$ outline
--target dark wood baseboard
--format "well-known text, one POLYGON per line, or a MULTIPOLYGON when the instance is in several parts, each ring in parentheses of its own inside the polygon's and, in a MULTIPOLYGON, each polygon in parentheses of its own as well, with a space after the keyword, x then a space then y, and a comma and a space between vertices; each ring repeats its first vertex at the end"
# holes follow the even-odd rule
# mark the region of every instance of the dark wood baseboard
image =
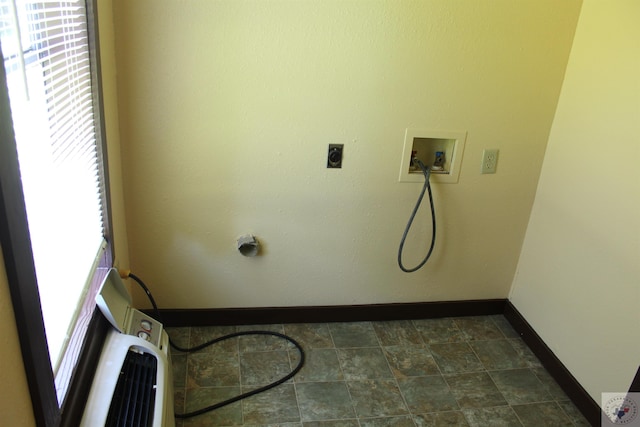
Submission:
POLYGON ((601 420, 601 410, 599 405, 586 391, 531 326, 510 301, 505 304, 504 316, 521 336, 523 340, 538 358, 549 373, 556 381, 585 417, 593 426, 600 426, 601 420))
POLYGON ((309 323, 365 321, 400 320, 446 317, 503 314, 507 299, 492 299, 490 300, 480 300, 408 303, 361 305, 333 306, 275 307, 257 308, 188 309, 168 309, 160 310, 161 319, 165 326, 171 327, 229 325, 252 325, 282 323, 309 323))
POLYGON ((640 367, 639 367, 633 380, 630 387, 629 392, 638 393, 640 393, 640 367))

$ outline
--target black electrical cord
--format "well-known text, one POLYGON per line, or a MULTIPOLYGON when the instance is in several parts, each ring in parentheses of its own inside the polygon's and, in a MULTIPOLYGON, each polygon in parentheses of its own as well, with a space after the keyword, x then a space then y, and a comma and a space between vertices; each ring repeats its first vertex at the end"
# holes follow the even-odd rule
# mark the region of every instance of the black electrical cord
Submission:
MULTIPOLYGON (((253 335, 275 336, 286 340, 295 346, 299 352, 300 357, 297 366, 287 375, 271 383, 264 386, 236 396, 218 403, 190 412, 181 414, 175 413, 175 418, 189 418, 206 413, 246 398, 263 392, 273 388, 285 382, 297 374, 303 367, 305 360, 305 354, 303 348, 297 341, 290 337, 280 333, 268 331, 255 330, 237 332, 213 339, 197 346, 189 348, 184 348, 177 345, 169 338, 169 342, 172 347, 179 351, 187 353, 195 352, 222 341, 240 336, 253 335)), ((140 278, 129 272, 128 277, 132 278, 145 292, 153 307, 156 320, 162 322, 160 313, 157 305, 151 293, 148 288, 140 278)))
POLYGON ((398 264, 401 270, 408 273, 417 271, 419 269, 428 261, 434 249, 436 236, 436 219, 432 191, 429 181, 431 170, 422 163, 423 162, 416 158, 415 157, 412 161, 419 166, 423 173, 425 178, 425 182, 416 204, 404 231, 399 247, 398 254, 398 264), (427 190, 428 191, 432 220, 432 235, 431 244, 427 254, 423 260, 414 268, 406 268, 402 262, 402 255, 404 244, 410 228, 415 218, 417 212, 422 202, 424 195, 427 190))

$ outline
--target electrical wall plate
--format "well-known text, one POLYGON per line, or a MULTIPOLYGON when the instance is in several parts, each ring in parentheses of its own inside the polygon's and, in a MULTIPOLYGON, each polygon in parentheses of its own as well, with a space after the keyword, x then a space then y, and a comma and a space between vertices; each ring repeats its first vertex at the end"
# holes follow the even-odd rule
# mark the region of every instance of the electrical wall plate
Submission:
POLYGON ((467 133, 466 131, 454 131, 408 128, 405 132, 405 136, 399 176, 399 182, 407 182, 424 183, 424 174, 412 165, 412 157, 416 157, 427 166, 432 167, 436 161, 441 165, 441 170, 431 170, 431 183, 454 183, 458 182, 467 133), (440 157, 444 155, 444 162, 440 157))
POLYGON ((327 168, 341 168, 342 164, 343 152, 344 144, 329 144, 327 159, 327 168))
POLYGON ((483 156, 481 170, 481 174, 495 174, 496 172, 498 159, 499 151, 498 149, 483 149, 483 156))

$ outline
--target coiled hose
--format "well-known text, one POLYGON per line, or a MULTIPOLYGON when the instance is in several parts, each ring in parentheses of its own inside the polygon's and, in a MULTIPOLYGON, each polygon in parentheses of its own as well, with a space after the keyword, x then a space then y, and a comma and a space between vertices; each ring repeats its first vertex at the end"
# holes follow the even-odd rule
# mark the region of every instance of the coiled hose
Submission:
POLYGON ((430 168, 426 167, 423 162, 416 158, 411 161, 421 169, 425 177, 425 181, 421 192, 404 231, 399 247, 398 254, 398 264, 401 270, 408 273, 417 271, 428 261, 434 249, 436 236, 436 218, 432 192, 429 181, 430 175, 430 168), (414 268, 406 268, 402 262, 402 254, 406 238, 427 190, 428 191, 432 220, 432 237, 430 247, 424 259, 414 268))
MULTIPOLYGON (((264 386, 197 410, 182 414, 176 413, 174 418, 189 418, 206 413, 273 388, 285 382, 297 374, 303 367, 305 360, 305 354, 303 348, 297 341, 290 337, 276 332, 256 330, 258 331, 245 331, 237 332, 213 339, 197 346, 189 348, 184 348, 177 345, 169 338, 169 342, 172 347, 181 352, 190 353, 198 351, 216 343, 229 339, 241 336, 252 335, 262 335, 273 336, 284 339, 294 345, 298 350, 300 357, 297 366, 287 375, 271 383, 264 386)), ((141 279, 129 271, 127 276, 131 278, 143 289, 152 305, 156 319, 161 322, 161 316, 157 305, 150 291, 141 279)))

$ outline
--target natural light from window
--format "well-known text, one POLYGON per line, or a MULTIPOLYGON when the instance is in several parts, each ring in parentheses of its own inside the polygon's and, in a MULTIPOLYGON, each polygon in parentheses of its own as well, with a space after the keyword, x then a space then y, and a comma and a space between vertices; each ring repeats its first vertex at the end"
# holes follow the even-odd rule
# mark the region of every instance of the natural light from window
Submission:
POLYGON ((56 374, 74 323, 103 239, 102 214, 93 112, 90 66, 84 2, 40 2, 13 0, 0 0, 0 31, 23 188, 42 310, 52 366, 56 374))

